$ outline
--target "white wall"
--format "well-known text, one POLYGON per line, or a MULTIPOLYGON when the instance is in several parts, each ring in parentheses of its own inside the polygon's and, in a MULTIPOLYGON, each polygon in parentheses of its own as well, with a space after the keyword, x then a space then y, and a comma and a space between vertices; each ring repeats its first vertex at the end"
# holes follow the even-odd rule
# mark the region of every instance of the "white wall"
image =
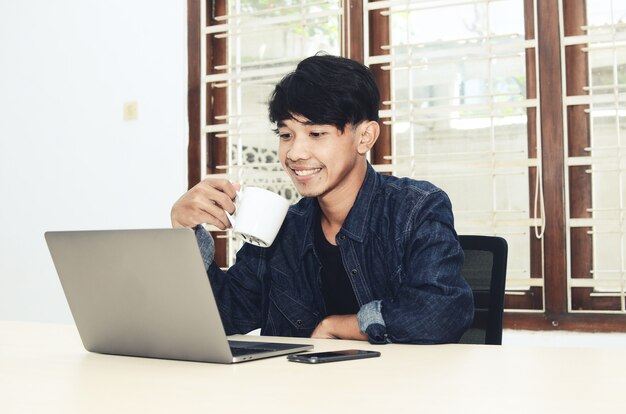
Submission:
POLYGON ((43 237, 46 230, 169 227, 169 207, 186 188, 187 115, 186 110, 186 2, 162 0, 34 0, 28 1, 0 0, 0 319, 69 322, 71 318, 43 237), (122 121, 123 103, 138 100, 139 118, 135 121, 122 121))

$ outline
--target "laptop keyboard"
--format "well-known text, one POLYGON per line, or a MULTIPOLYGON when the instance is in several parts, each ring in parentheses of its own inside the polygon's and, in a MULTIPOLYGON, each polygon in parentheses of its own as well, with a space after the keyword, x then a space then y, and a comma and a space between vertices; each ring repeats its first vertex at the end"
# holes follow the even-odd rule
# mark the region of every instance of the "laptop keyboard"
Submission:
POLYGON ((238 356, 254 354, 267 352, 276 351, 272 349, 248 348, 230 347, 232 354, 234 357, 238 356))

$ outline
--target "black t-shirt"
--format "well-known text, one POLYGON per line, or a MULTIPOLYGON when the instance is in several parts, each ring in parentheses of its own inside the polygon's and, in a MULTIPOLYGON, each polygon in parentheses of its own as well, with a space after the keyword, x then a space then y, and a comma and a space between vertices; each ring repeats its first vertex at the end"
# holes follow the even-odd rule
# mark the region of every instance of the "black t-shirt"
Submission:
POLYGON ((321 273, 322 291, 324 300, 326 305, 327 315, 342 315, 355 314, 359 311, 359 306, 351 284, 342 262, 341 255, 339 247, 329 243, 324 235, 321 224, 321 221, 318 215, 315 232, 315 247, 322 265, 321 273))

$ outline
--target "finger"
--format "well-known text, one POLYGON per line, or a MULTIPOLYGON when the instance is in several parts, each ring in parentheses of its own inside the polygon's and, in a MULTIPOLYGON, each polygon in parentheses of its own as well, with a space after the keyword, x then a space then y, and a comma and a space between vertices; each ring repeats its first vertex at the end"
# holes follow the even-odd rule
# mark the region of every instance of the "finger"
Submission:
POLYGON ((218 227, 223 230, 227 228, 231 227, 230 221, 226 215, 225 210, 215 204, 211 204, 206 206, 202 209, 202 217, 209 220, 208 224, 212 224, 218 227))
POLYGON ((200 224, 209 224, 214 226, 224 231, 227 227, 222 220, 217 218, 211 214, 201 210, 197 210, 199 211, 190 212, 186 214, 177 216, 172 221, 173 227, 181 227, 192 228, 200 224))
POLYGON ((217 219, 213 216, 209 216, 203 221, 203 225, 204 224, 212 225, 220 230, 225 230, 228 228, 227 227, 222 221, 217 219))
POLYGON ((229 223, 224 211, 212 201, 201 195, 195 194, 188 194, 176 203, 172 209, 171 216, 173 226, 177 227, 181 226, 191 228, 202 223, 212 224, 223 229, 227 228, 229 223))
POLYGON ((208 182, 196 189, 192 189, 191 191, 192 202, 198 205, 202 208, 207 208, 215 204, 232 214, 235 210, 234 200, 236 196, 236 192, 231 185, 227 192, 219 186, 213 186, 213 182, 208 182))
POLYGON ((239 191, 240 185, 236 183, 234 184, 228 180, 224 179, 206 179, 201 183, 205 183, 208 186, 221 192, 228 196, 229 200, 234 200, 237 194, 236 193, 238 189, 239 191))
POLYGON ((229 195, 220 191, 217 191, 211 194, 214 204, 221 208, 223 211, 227 211, 231 214, 233 214, 236 208, 233 198, 232 200, 229 195))

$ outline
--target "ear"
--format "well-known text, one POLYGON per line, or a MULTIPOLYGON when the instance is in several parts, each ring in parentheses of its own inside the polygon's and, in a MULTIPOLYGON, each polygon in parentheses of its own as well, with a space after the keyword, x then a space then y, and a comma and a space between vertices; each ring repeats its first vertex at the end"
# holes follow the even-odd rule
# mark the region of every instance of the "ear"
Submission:
POLYGON ((357 150, 359 154, 364 155, 373 147, 379 135, 380 131, 380 125, 375 121, 366 121, 358 126, 357 132, 359 139, 357 150))

